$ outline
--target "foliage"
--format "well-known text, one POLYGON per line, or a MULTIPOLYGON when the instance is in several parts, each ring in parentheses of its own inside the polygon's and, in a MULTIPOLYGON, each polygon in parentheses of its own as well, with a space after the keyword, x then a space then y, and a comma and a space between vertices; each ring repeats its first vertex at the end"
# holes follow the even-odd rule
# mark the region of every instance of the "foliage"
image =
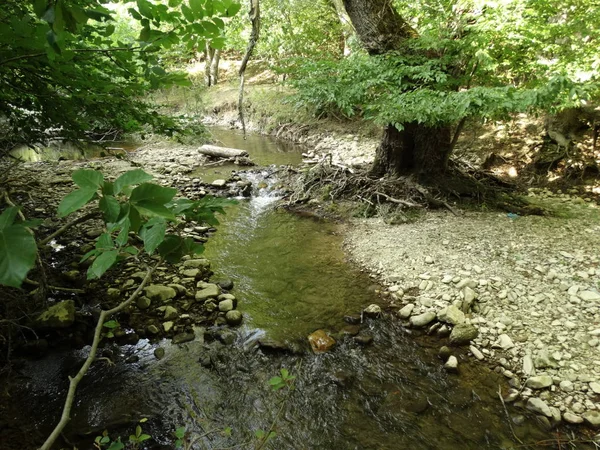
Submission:
MULTIPOLYGON (((215 213, 225 214, 224 207, 235 202, 231 200, 208 196, 196 201, 183 198, 174 199, 177 190, 148 182, 154 177, 139 169, 129 171, 121 175, 113 182, 106 181, 100 172, 90 169, 80 169, 72 173, 73 182, 79 187, 62 200, 58 208, 58 217, 65 217, 93 201, 98 201, 97 206, 102 215, 106 231, 99 236, 94 249, 83 256, 82 261, 95 258, 87 273, 88 279, 99 278, 119 261, 138 254, 141 250, 131 238, 130 233, 140 237, 143 244, 143 249, 149 256, 156 252, 168 262, 177 263, 184 254, 200 254, 205 248, 191 238, 184 238, 175 233, 167 233, 167 229, 181 219, 214 225, 218 224, 215 213)), ((37 252, 35 240, 28 230, 29 222, 14 222, 17 208, 8 208, 0 217, 0 268, 7 268, 0 272, 0 284, 19 287, 34 263, 37 252), (15 252, 15 245, 20 246, 15 252)))
POLYGON ((293 382, 297 377, 290 375, 288 370, 283 367, 280 371, 280 376, 272 377, 269 381, 271 388, 275 391, 282 389, 287 387, 291 389, 293 386, 293 382))
POLYGON ((162 2, 139 0, 127 10, 141 30, 135 41, 125 35, 123 40, 113 36, 117 29, 114 13, 103 0, 36 0, 30 1, 6 0, 0 12, 0 124, 2 128, 1 146, 8 147, 17 142, 36 143, 54 139, 100 139, 109 131, 136 131, 147 125, 158 132, 171 134, 182 128, 177 121, 159 114, 143 99, 148 91, 164 85, 189 83, 183 73, 166 73, 161 61, 162 50, 184 41, 190 49, 200 46, 207 40, 214 46, 223 46, 224 18, 231 17, 239 10, 240 4, 232 0, 171 0, 162 2))
POLYGON ((394 123, 400 129, 403 123, 416 122, 430 125, 455 123, 465 117, 503 118, 511 113, 535 109, 558 110, 596 99, 600 91, 597 76, 600 59, 591 43, 600 38, 600 17, 597 9, 592 12, 588 4, 580 1, 562 2, 554 1, 516 0, 494 3, 465 0, 460 2, 421 0, 417 2, 399 2, 400 13, 410 18, 420 37, 405 42, 405 48, 397 52, 370 57, 359 51, 344 59, 304 60, 297 64, 291 83, 298 91, 294 101, 297 106, 315 106, 320 115, 360 116, 380 124, 394 123), (586 15, 597 20, 585 23, 584 32, 579 31, 586 15), (572 46, 558 44, 566 39, 572 46))

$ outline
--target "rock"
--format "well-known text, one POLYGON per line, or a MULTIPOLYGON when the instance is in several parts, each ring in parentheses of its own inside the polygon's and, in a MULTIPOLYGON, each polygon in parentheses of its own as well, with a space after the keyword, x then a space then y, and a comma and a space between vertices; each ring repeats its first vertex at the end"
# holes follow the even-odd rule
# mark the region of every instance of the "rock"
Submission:
POLYGON ((584 291, 582 291, 577 294, 582 300, 587 301, 600 301, 600 293, 594 291, 588 290, 584 291))
POLYGON ((165 309, 164 315, 163 319, 168 321, 175 320, 179 318, 179 314, 176 308, 175 308, 171 306, 167 306, 165 309))
POLYGON ((567 392, 572 392, 574 389, 573 383, 571 381, 567 380, 564 380, 560 382, 559 385, 562 391, 567 392))
POLYGON ((596 428, 600 427, 600 412, 598 411, 590 411, 583 412, 582 417, 586 423, 594 428, 596 428))
POLYGON ((341 329, 339 334, 342 336, 354 336, 358 335, 362 328, 358 325, 346 325, 341 329))
POLYGON ((403 319, 408 319, 410 316, 415 306, 413 303, 409 303, 399 310, 398 313, 399 317, 403 319))
POLYGON ((167 321, 162 324, 165 332, 169 332, 173 327, 174 326, 174 322, 172 321, 167 321))
POLYGON ((216 298, 222 292, 219 286, 215 284, 206 283, 202 289, 196 292, 195 299, 202 302, 210 298, 216 298))
POLYGON ((449 372, 457 372, 458 370, 458 361, 456 357, 452 355, 448 358, 448 359, 444 365, 444 368, 449 372))
POLYGON ((432 264, 434 263, 434 259, 430 256, 426 256, 425 259, 425 263, 428 264, 432 264))
POLYGON ((145 294, 151 301, 161 302, 165 302, 171 299, 176 297, 176 293, 175 289, 167 286, 159 285, 151 285, 144 288, 145 294))
POLYGON ((59 329, 70 327, 74 323, 75 317, 75 304, 73 300, 65 300, 51 306, 43 312, 34 320, 34 329, 46 330, 59 329))
POLYGON ((183 277, 190 278, 198 280, 202 278, 203 274, 203 272, 199 269, 193 268, 191 269, 187 269, 181 270, 181 273, 183 277))
POLYGON ((153 353, 157 360, 160 360, 164 358, 165 354, 165 349, 161 347, 159 347, 155 349, 153 353))
POLYGON ((328 351, 336 344, 335 340, 331 337, 323 330, 318 330, 308 336, 308 340, 312 349, 314 353, 323 353, 328 351))
POLYGON ((187 293, 187 289, 182 285, 174 283, 171 283, 166 286, 173 288, 176 291, 178 296, 185 296, 187 293))
POLYGON ((153 325, 149 325, 146 329, 149 334, 156 335, 160 333, 160 331, 156 325, 152 324, 153 325))
POLYGON ((526 407, 527 409, 540 414, 547 417, 552 417, 552 413, 548 405, 544 401, 539 398, 535 397, 531 397, 527 400, 526 407))
POLYGON ((235 342, 236 336, 232 331, 228 330, 220 330, 216 333, 216 337, 219 341, 220 342, 225 345, 231 345, 235 342))
POLYGON ((546 375, 537 376, 531 377, 526 381, 526 386, 535 389, 543 389, 549 387, 553 384, 553 380, 551 376, 546 375))
POLYGON ((497 348, 499 348, 503 350, 507 350, 515 346, 512 340, 509 336, 505 334, 501 334, 498 338, 498 340, 494 343, 492 347, 497 348))
POLYGON ((150 307, 151 303, 151 301, 148 297, 144 296, 140 296, 136 301, 136 306, 137 304, 138 308, 144 310, 150 307))
POLYGON ((114 288, 108 288, 107 291, 107 297, 112 300, 117 300, 120 298, 121 294, 121 293, 120 289, 114 288))
POLYGON ((479 333, 478 329, 474 326, 470 324, 463 323, 455 326, 452 330, 450 334, 449 340, 452 345, 464 345, 469 344, 469 342, 477 337, 479 333))
POLYGON ((480 361, 484 359, 485 357, 481 351, 476 347, 473 345, 472 344, 469 348, 474 357, 480 361))
POLYGON ((572 424, 579 424, 583 423, 584 419, 581 417, 575 414, 568 411, 563 414, 563 418, 565 422, 572 424))
POLYGON ((535 374, 535 366, 534 366, 532 358, 530 354, 526 354, 523 359, 523 367, 522 371, 525 376, 530 376, 535 374))
POLYGON ((229 312, 233 310, 234 309, 233 300, 229 299, 224 299, 226 300, 223 300, 218 303, 218 307, 219 311, 224 312, 229 312))
POLYGON ((226 180, 222 179, 217 179, 212 182, 211 185, 215 187, 222 187, 226 186, 227 182, 226 180))
POLYGON ((349 324, 353 325, 357 325, 361 323, 361 319, 360 315, 347 315, 345 316, 344 317, 344 321, 349 324))
POLYGON ((409 321, 410 321, 411 326, 416 327, 423 327, 427 325, 431 322, 436 318, 436 314, 432 311, 430 311, 414 316, 410 317, 409 321))
POLYGON ((373 341, 373 336, 370 335, 365 333, 361 333, 356 336, 353 337, 353 340, 360 345, 366 346, 367 345, 371 344, 373 341))
POLYGON ((194 332, 182 332, 184 333, 179 333, 172 338, 172 344, 176 345, 179 344, 192 341, 196 338, 194 332))
POLYGON ((451 355, 451 351, 449 347, 445 346, 443 346, 439 349, 438 353, 438 357, 443 361, 446 362, 451 355))
POLYGON ((210 268, 210 264, 209 260, 205 259, 191 259, 183 262, 183 267, 188 268, 201 269, 205 272, 209 270, 210 268))
POLYGON ((451 305, 446 308, 440 310, 437 315, 437 319, 442 322, 445 322, 454 325, 465 322, 465 315, 459 308, 454 305, 451 305))
POLYGON ((381 315, 382 311, 381 307, 375 304, 370 304, 372 305, 367 306, 363 311, 364 316, 374 318, 374 317, 378 317, 381 315))
POLYGON ((140 271, 133 273, 128 277, 130 278, 137 282, 142 282, 146 276, 147 274, 147 272, 143 271, 140 271))
POLYGON ((243 320, 243 316, 241 312, 237 310, 231 310, 226 313, 225 317, 228 325, 231 326, 236 326, 241 324, 243 320))
POLYGON ((233 289, 234 287, 234 283, 232 280, 228 279, 224 279, 217 282, 217 283, 221 288, 221 289, 229 291, 233 289))

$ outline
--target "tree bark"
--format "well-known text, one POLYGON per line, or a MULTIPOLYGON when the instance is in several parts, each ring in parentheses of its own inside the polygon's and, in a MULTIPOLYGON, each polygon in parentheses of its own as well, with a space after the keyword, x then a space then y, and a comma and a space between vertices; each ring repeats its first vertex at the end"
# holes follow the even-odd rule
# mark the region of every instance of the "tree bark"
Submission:
POLYGON ((213 60, 214 59, 215 49, 211 48, 209 43, 207 41, 205 48, 204 55, 205 53, 205 63, 204 72, 206 85, 209 87, 212 86, 213 82, 211 75, 212 75, 211 69, 213 60))
POLYGON ((214 157, 230 158, 235 157, 243 157, 248 156, 248 152, 244 150, 237 149, 224 147, 220 147, 206 144, 206 145, 201 146, 198 150, 199 153, 214 157))
MULTIPOLYGON (((410 122, 401 124, 401 131, 391 124, 386 125, 371 172, 375 176, 392 175, 416 175, 420 178, 435 178, 446 170, 449 156, 452 150, 452 139, 450 127, 446 125, 432 126, 410 122)), ((371 56, 394 51, 402 53, 407 51, 405 44, 407 40, 417 37, 417 33, 398 13, 390 0, 344 0, 344 5, 362 44, 371 56)))
POLYGON ((212 85, 216 85, 218 81, 219 70, 219 66, 221 50, 217 49, 218 50, 214 50, 211 63, 210 66, 210 75, 212 83, 212 85))

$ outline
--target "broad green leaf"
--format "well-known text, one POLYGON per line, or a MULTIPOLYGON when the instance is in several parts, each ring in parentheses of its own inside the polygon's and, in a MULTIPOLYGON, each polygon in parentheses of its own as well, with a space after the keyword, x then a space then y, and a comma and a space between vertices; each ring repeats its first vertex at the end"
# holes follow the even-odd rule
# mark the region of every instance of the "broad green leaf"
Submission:
POLYGON ((142 223, 139 211, 132 205, 129 208, 129 211, 128 216, 130 223, 130 230, 134 232, 134 233, 138 233, 142 224, 142 223))
POLYGON ((138 0, 136 1, 138 8, 139 12, 142 16, 146 17, 151 20, 155 19, 154 18, 152 10, 152 6, 151 3, 146 0, 138 0))
POLYGON ((152 180, 153 176, 140 169, 134 169, 136 170, 129 171, 123 174, 116 179, 114 183, 114 194, 116 195, 120 193, 123 187, 127 186, 136 185, 152 180))
POLYGON ((159 254, 168 262, 173 264, 179 262, 184 255, 196 255, 201 254, 204 250, 204 245, 196 243, 190 238, 186 238, 184 239, 176 235, 166 235, 165 238, 158 248, 159 254))
POLYGON ((188 6, 184 5, 182 5, 181 8, 182 13, 184 17, 187 21, 191 23, 194 22, 195 18, 193 12, 188 6))
POLYGON ((88 280, 90 279, 99 278, 109 269, 114 265, 117 259, 118 255, 118 250, 109 250, 99 255, 94 261, 90 267, 87 272, 87 276, 88 280))
POLYGON ((110 195, 105 195, 100 199, 99 203, 99 207, 103 214, 105 222, 110 223, 116 222, 119 216, 120 209, 120 205, 116 198, 110 195))
POLYGON ((212 48, 219 50, 223 49, 225 46, 226 41, 225 38, 221 37, 222 38, 215 38, 210 41, 210 44, 212 48))
POLYGON ((101 191, 103 195, 114 195, 114 184, 111 182, 104 181, 103 185, 102 186, 101 191))
POLYGON ((153 254, 156 249, 160 244, 164 240, 167 226, 166 221, 163 221, 156 223, 152 226, 148 228, 144 228, 142 231, 141 236, 144 242, 144 247, 145 251, 149 254, 153 254))
POLYGON ((18 222, 19 225, 30 228, 35 228, 42 224, 45 221, 42 219, 32 219, 24 221, 18 222))
POLYGON ((180 427, 175 430, 175 433, 174 433, 177 438, 182 439, 185 437, 186 429, 186 427, 180 427))
POLYGON ((80 262, 82 262, 88 259, 93 256, 95 256, 100 253, 98 249, 93 249, 88 252, 81 258, 80 262))
POLYGON ((129 239, 129 230, 130 224, 129 220, 127 220, 123 222, 122 227, 116 239, 115 240, 116 245, 120 247, 126 245, 129 239))
POLYGON ((168 5, 173 8, 177 7, 181 4, 183 0, 168 0, 168 5))
POLYGON ((120 325, 118 321, 114 320, 111 320, 104 323, 103 326, 104 327, 111 329, 114 329, 119 327, 120 325))
POLYGON ((99 237, 96 243, 96 248, 100 250, 102 250, 113 249, 115 245, 111 236, 109 233, 104 233, 99 236, 99 237))
POLYGON ((0 230, 0 284, 13 287, 20 287, 30 269, 34 266, 37 253, 37 246, 34 238, 30 232, 22 225, 17 224, 4 227, 0 230))
POLYGON ((162 205, 147 201, 136 203, 136 207, 141 215, 148 216, 156 216, 171 220, 175 220, 176 218, 172 211, 162 205))
POLYGON ((225 12, 226 17, 232 17, 236 15, 239 11, 241 8, 241 3, 233 3, 232 5, 227 8, 226 13, 225 12))
POLYGON ((135 256, 135 255, 139 254, 139 250, 136 247, 130 246, 127 247, 122 250, 126 253, 128 253, 135 256))
POLYGON ((65 197, 61 202, 58 208, 58 217, 64 217, 76 211, 92 200, 96 193, 96 188, 88 187, 86 188, 78 189, 72 192, 65 197))
POLYGON ((201 22, 202 25, 209 34, 214 35, 218 35, 220 34, 220 30, 218 26, 211 21, 206 21, 206 20, 201 22))
POLYGON ((202 17, 204 10, 203 0, 189 0, 189 5, 191 9, 194 13, 196 17, 202 17))
POLYGON ((117 441, 113 442, 107 450, 120 450, 124 449, 124 445, 122 442, 121 444, 120 437, 117 441))
POLYGON ((171 201, 177 192, 177 189, 164 187, 155 184, 143 183, 134 189, 131 194, 130 199, 131 203, 148 202, 157 203, 155 204, 163 205, 171 201))
POLYGON ((20 208, 18 207, 9 207, 5 210, 4 210, 0 216, 0 232, 4 229, 13 224, 16 217, 20 208))
POLYGON ((138 442, 142 442, 147 440, 151 438, 151 436, 147 434, 141 434, 138 438, 138 442))

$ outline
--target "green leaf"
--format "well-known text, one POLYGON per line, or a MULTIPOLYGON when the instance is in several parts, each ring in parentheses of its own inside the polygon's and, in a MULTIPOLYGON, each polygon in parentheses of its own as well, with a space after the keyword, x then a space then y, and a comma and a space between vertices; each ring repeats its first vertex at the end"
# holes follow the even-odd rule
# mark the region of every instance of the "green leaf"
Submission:
POLYGON ((154 18, 152 10, 152 5, 146 0, 137 0, 136 2, 138 7, 139 13, 143 16, 147 17, 148 19, 153 20, 154 18))
POLYGON ((155 204, 163 205, 171 201, 177 192, 177 189, 164 187, 155 184, 143 183, 134 189, 131 194, 130 199, 131 203, 148 202, 157 203, 155 204))
POLYGON ((100 199, 99 203, 99 207, 103 214, 105 222, 110 223, 117 221, 120 211, 120 205, 116 198, 110 195, 105 195, 100 199))
POLYGON ((233 3, 232 5, 227 8, 225 15, 227 17, 232 17, 236 15, 239 11, 241 8, 241 3, 233 3))
POLYGON ((55 14, 55 10, 53 6, 50 6, 45 12, 42 16, 41 19, 45 21, 50 24, 54 23, 56 15, 55 14))
POLYGON ((138 442, 142 442, 147 440, 152 438, 151 437, 151 436, 147 434, 141 434, 138 438, 138 442))
POLYGON ((269 380, 269 384, 273 386, 280 385, 284 382, 283 381, 281 377, 279 377, 275 376, 277 377, 273 377, 269 380))
POLYGON ((179 6, 182 2, 182 0, 169 0, 168 3, 169 7, 174 8, 179 6))
POLYGON ((218 35, 220 34, 220 30, 218 26, 212 22, 210 21, 202 21, 201 23, 202 25, 209 34, 214 35, 218 35))
POLYGON ((88 252, 81 258, 80 262, 82 262, 88 259, 93 256, 95 256, 100 253, 97 249, 93 249, 88 252))
POLYGON ((116 179, 114 183, 114 194, 116 195, 120 193, 124 186, 128 186, 140 184, 149 181, 153 179, 153 176, 140 169, 134 169, 136 170, 129 171, 123 174, 116 179))
POLYGON ((211 47, 215 49, 220 50, 224 48, 226 43, 226 39, 222 37, 218 38, 215 38, 210 41, 210 43, 211 47))
POLYGON ((33 4, 34 10, 34 11, 37 17, 40 18, 43 16, 46 11, 47 7, 47 0, 34 0, 34 6, 33 4))
POLYGON ((190 255, 201 254, 204 250, 204 245, 195 243, 192 238, 186 238, 184 239, 176 235, 166 235, 165 238, 158 248, 159 254, 168 262, 174 264, 180 261, 184 255, 190 255))
POLYGON ((139 250, 135 247, 131 246, 129 246, 125 248, 124 247, 123 251, 130 254, 135 256, 135 255, 139 254, 139 250))
POLYGON ((115 245, 110 234, 108 233, 104 233, 99 236, 99 237, 96 243, 96 249, 105 251, 103 250, 113 249, 115 245))
POLYGON ((58 208, 58 216, 62 218, 76 211, 92 200, 96 193, 96 188, 88 187, 76 190, 67 195, 61 202, 58 208))
POLYGON ((193 12, 188 6, 184 5, 182 5, 181 8, 182 13, 184 17, 188 22, 192 23, 196 20, 195 19, 193 12))
POLYGON ((113 442, 107 450, 120 450, 124 449, 124 445, 122 442, 121 444, 120 437, 117 441, 113 442))
MULTIPOLYGON (((5 226, 0 229, 0 284, 13 287, 19 287, 29 271, 34 266, 37 253, 37 246, 34 238, 30 232, 22 225, 17 224, 15 225, 5 226)), ((5 211, 0 218, 1 219, 7 212, 5 211)))
POLYGON ((96 278, 100 278, 104 273, 114 265, 117 259, 118 255, 118 250, 111 250, 104 252, 98 256, 90 267, 87 272, 87 276, 88 280, 96 278))
POLYGON ((204 13, 204 4, 203 6, 204 1, 202 0, 189 0, 189 5, 191 9, 197 17, 201 17, 204 13))
POLYGON ((35 228, 42 224, 45 221, 42 219, 29 219, 31 220, 21 221, 23 222, 18 222, 19 225, 30 228, 35 228))
POLYGON ((259 439, 260 439, 264 438, 265 434, 266 433, 262 430, 256 430, 255 432, 255 436, 259 439))
POLYGON ((103 325, 103 327, 105 327, 109 329, 114 329, 119 327, 120 325, 118 321, 114 320, 112 320, 105 322, 103 325))
POLYGON ((13 224, 16 217, 20 208, 15 206, 13 207, 9 207, 5 210, 3 212, 0 216, 0 231, 13 224))
POLYGON ((144 228, 142 231, 141 236, 144 242, 144 248, 147 253, 151 255, 165 238, 167 222, 163 220, 159 222, 148 228, 144 228))
POLYGON ((151 202, 145 201, 136 204, 137 208, 141 215, 148 216, 155 216, 160 217, 171 220, 175 220, 176 218, 172 211, 166 207, 162 205, 151 202))
POLYGON ((185 437, 186 429, 186 427, 180 427, 175 430, 175 433, 174 433, 177 438, 182 439, 185 437))

